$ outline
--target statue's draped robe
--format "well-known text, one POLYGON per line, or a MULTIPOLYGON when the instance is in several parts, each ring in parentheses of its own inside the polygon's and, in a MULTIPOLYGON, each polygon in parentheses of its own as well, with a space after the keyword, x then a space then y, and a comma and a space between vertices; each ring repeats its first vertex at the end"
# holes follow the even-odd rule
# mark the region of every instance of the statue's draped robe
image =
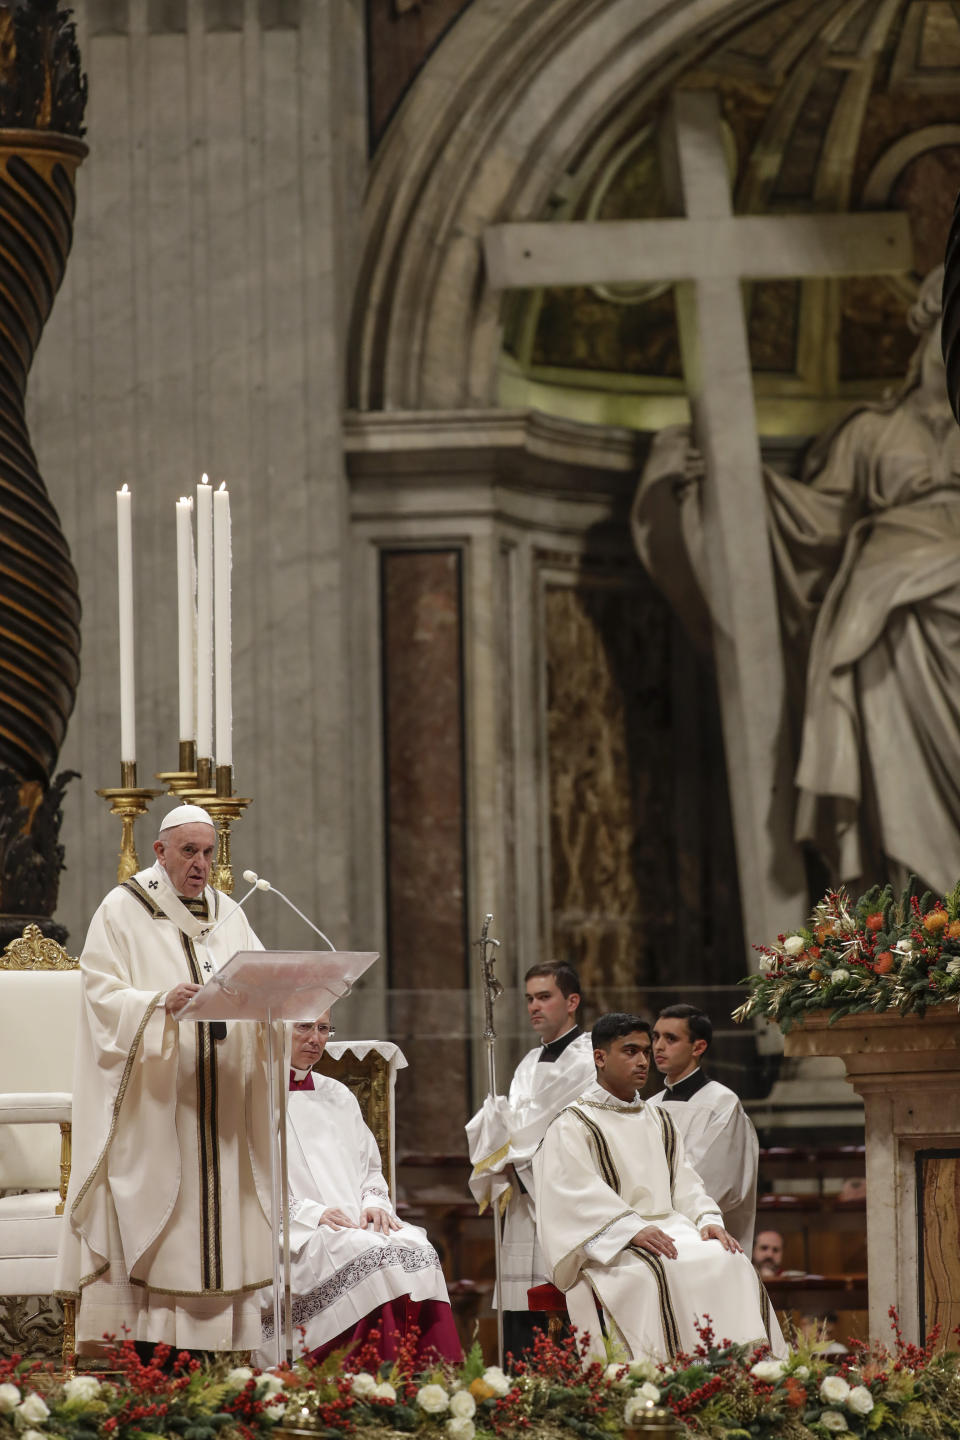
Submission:
POLYGON ((759 1147, 756 1131, 735 1093, 721 1083, 707 1078, 701 1069, 676 1087, 676 1093, 666 1088, 650 1098, 649 1104, 665 1106, 681 1135, 687 1160, 701 1178, 705 1189, 721 1210, 725 1227, 740 1243, 748 1255, 752 1253, 756 1206, 759 1147))
MULTIPOLYGON (((816 446, 804 482, 764 469, 769 528, 779 591, 792 715, 798 743, 796 837, 819 848, 837 881, 877 877, 884 867, 896 883, 912 872, 944 894, 960 875, 960 432, 950 421, 926 416, 912 391, 893 408, 862 409, 816 446)), ((688 431, 673 428, 657 435, 634 507, 634 534, 645 564, 694 634, 703 640, 712 622, 723 629, 723 598, 710 594, 699 487, 683 480, 689 447, 688 431)))
MULTIPOLYGON (((318 1224, 323 1212, 336 1207, 358 1222, 362 1211, 374 1207, 395 1215, 374 1136, 364 1122, 357 1101, 347 1086, 314 1072, 314 1088, 288 1096, 288 1178, 290 1193, 291 1287, 295 1350, 312 1352, 392 1300, 408 1295, 412 1301, 449 1303, 439 1257, 423 1229, 406 1223, 385 1234, 369 1229, 334 1229, 318 1224)), ((264 1343, 273 1335, 272 1310, 264 1314, 264 1343)), ((272 1307, 272 1293, 263 1298, 272 1307)))
POLYGON ((720 1211, 685 1158, 683 1143, 666 1109, 636 1099, 626 1104, 595 1084, 552 1122, 534 1159, 539 1238, 554 1284, 566 1293, 571 1321, 591 1339, 591 1354, 605 1354, 595 1302, 603 1308, 607 1333, 620 1342, 630 1357, 669 1361, 679 1351, 692 1353, 700 1341, 695 1322, 709 1314, 716 1338, 745 1343, 769 1340, 776 1354, 786 1354, 782 1334, 763 1287, 746 1255, 727 1251, 716 1239, 704 1240, 699 1233, 703 1226, 722 1223, 720 1211), (652 1223, 669 1234, 678 1249, 676 1258, 661 1258, 632 1245, 633 1236, 652 1223))
POLYGON ((481 1110, 466 1125, 470 1158, 474 1168, 469 1182, 472 1194, 482 1208, 509 1193, 505 1215, 501 1254, 502 1272, 501 1295, 494 1298, 507 1311, 527 1311, 527 1289, 548 1280, 548 1269, 538 1247, 533 1192, 532 1158, 551 1120, 593 1080, 595 1072, 590 1034, 579 1034, 550 1064, 542 1061, 544 1046, 537 1046, 523 1057, 513 1077, 508 1096, 487 1097, 481 1110), (512 1163, 524 1190, 511 1185, 503 1170, 512 1163))
POLYGON ((226 1038, 214 1039, 209 1024, 176 1021, 164 1012, 164 995, 178 983, 204 981, 238 950, 262 948, 238 905, 208 886, 209 924, 192 915, 180 902, 159 864, 111 891, 92 919, 81 958, 82 1004, 78 1027, 73 1104, 73 1159, 59 1263, 58 1292, 79 1295, 78 1342, 96 1342, 106 1334, 199 1349, 246 1349, 260 1342, 260 1304, 257 1292, 273 1275, 269 1213, 269 1133, 265 1028, 255 1023, 226 1022, 226 1038), (228 916, 206 940, 211 924, 228 916))

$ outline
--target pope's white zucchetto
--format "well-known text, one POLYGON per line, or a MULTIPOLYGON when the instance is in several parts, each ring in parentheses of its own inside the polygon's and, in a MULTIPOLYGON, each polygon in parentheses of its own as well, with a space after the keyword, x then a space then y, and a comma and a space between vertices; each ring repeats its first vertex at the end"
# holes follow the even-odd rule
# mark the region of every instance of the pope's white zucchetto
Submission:
POLYGON ((215 823, 207 811, 199 806, 191 804, 181 804, 169 812, 162 821, 159 828, 161 834, 169 829, 187 824, 198 823, 204 823, 216 829, 215 823))

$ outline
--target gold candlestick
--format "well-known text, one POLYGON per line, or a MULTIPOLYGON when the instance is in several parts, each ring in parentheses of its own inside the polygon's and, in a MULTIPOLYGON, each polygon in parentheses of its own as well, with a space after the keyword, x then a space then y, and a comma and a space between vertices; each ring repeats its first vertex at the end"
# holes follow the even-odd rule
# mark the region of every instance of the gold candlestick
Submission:
POLYGON ((231 859, 231 824, 241 818, 246 807, 252 803, 252 799, 232 795, 232 766, 217 766, 215 773, 216 788, 208 787, 181 791, 181 798, 189 803, 194 803, 205 808, 216 824, 218 838, 217 853, 211 870, 210 885, 228 895, 233 894, 234 880, 231 859))
POLYGON ((134 823, 138 817, 147 813, 150 800, 160 795, 162 791, 153 789, 136 787, 136 763, 131 761, 121 761, 121 787, 99 789, 96 793, 110 803, 110 813, 120 816, 121 822, 121 844, 118 858, 117 881, 120 885, 140 869, 134 841, 134 823))
POLYGON ((171 772, 158 772, 155 777, 166 785, 168 792, 175 796, 181 796, 186 792, 198 789, 196 746, 195 741, 179 741, 178 770, 171 772))

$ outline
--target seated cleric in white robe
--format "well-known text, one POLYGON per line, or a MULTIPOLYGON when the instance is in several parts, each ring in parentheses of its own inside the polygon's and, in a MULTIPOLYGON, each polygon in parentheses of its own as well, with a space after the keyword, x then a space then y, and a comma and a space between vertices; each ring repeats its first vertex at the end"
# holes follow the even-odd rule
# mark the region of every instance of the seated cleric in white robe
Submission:
POLYGON ((684 1157, 682 1140, 666 1109, 647 1105, 637 1094, 646 1080, 650 1055, 650 1028, 639 1016, 604 1015, 593 1028, 597 1081, 553 1121, 534 1160, 540 1244, 552 1268, 554 1284, 566 1293, 571 1323, 590 1335, 592 1356, 605 1353, 597 1305, 601 1306, 607 1335, 621 1345, 629 1358, 669 1361, 680 1351, 692 1353, 699 1341, 695 1322, 709 1316, 716 1338, 745 1343, 768 1341, 777 1356, 787 1353, 782 1334, 763 1286, 735 1238, 723 1229, 720 1211, 684 1157))
MULTIPOLYGON (((357 1101, 347 1086, 312 1071, 331 1033, 328 1014, 315 1023, 292 1025, 291 1074, 288 1116, 292 1314, 296 1348, 319 1359, 332 1350, 363 1343, 374 1329, 379 1331, 382 1359, 394 1359, 399 1343, 413 1325, 419 1329, 418 1356, 460 1361, 462 1353, 438 1256, 422 1229, 397 1220, 383 1174, 375 1138, 364 1122, 357 1101)), ((264 1347, 273 1334, 272 1308, 263 1312, 264 1347)), ((272 1290, 265 1303, 272 1306, 272 1290)))

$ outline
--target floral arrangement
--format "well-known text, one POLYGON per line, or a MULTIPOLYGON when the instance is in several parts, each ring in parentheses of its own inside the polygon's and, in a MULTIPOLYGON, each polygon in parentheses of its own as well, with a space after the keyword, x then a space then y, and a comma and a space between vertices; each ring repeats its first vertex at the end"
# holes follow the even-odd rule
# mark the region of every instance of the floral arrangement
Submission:
POLYGON ((771 1359, 766 1346, 752 1348, 716 1341, 706 1316, 696 1351, 668 1365, 642 1361, 586 1364, 575 1336, 558 1343, 540 1335, 530 1356, 510 1373, 486 1365, 476 1344, 463 1365, 418 1372, 411 1363, 418 1337, 410 1335, 394 1362, 380 1363, 375 1341, 353 1353, 331 1356, 319 1366, 303 1360, 274 1374, 223 1365, 203 1366, 183 1353, 169 1368, 170 1352, 160 1346, 151 1365, 141 1365, 130 1342, 116 1347, 110 1375, 80 1374, 65 1380, 50 1367, 13 1359, 0 1361, 0 1440, 149 1440, 162 1435, 184 1440, 267 1440, 299 1431, 322 1440, 378 1440, 415 1432, 424 1440, 514 1440, 533 1435, 551 1440, 608 1440, 640 1427, 652 1415, 683 1433, 721 1440, 824 1440, 831 1435, 897 1440, 960 1437, 960 1354, 938 1351, 936 1331, 922 1348, 904 1343, 893 1310, 894 1348, 852 1341, 841 1362, 828 1359, 823 1342, 802 1341, 787 1361, 771 1359))
POLYGON ((960 1009, 960 883, 944 898, 916 894, 914 883, 897 897, 890 888, 875 887, 853 903, 842 888, 828 893, 815 909, 807 927, 779 935, 774 945, 756 947, 760 953, 759 972, 744 982, 752 989, 748 999, 732 1013, 738 1022, 759 1015, 777 1022, 785 1032, 808 1011, 831 1011, 831 1023, 842 1016, 867 1011, 923 1014, 928 1007, 954 1000, 960 1009))

